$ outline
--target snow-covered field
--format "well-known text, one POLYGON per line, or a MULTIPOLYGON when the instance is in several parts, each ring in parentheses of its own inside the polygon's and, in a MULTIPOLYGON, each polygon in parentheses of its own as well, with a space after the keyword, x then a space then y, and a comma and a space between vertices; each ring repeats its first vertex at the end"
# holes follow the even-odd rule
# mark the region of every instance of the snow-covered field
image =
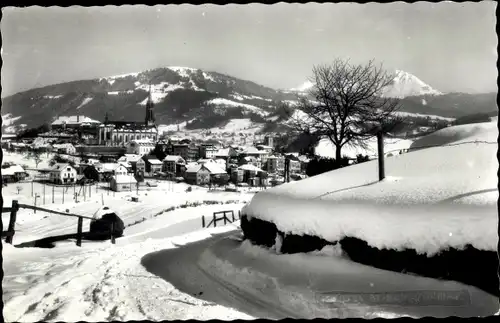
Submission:
POLYGON ((497 178, 498 162, 496 157, 498 130, 495 122, 445 128, 413 143, 416 147, 420 143, 440 145, 444 143, 457 145, 428 148, 386 158, 385 163, 386 178, 379 183, 378 178, 377 160, 333 171, 303 180, 276 187, 256 195, 242 212, 251 216, 275 223, 280 231, 301 234, 305 233, 318 236, 330 241, 337 241, 345 236, 356 237, 379 249, 386 248, 399 250, 410 247, 420 253, 431 255, 447 247, 462 248, 469 243, 477 249, 496 251, 498 242, 497 227, 498 218, 496 204, 498 199, 497 178), (486 140, 492 144, 473 142, 477 140, 486 140), (463 144, 469 140, 473 143, 463 144))
MULTIPOLYGON (((142 189, 137 193, 135 189, 128 192, 109 192, 106 187, 97 188, 93 186, 84 193, 78 186, 75 191, 79 193, 78 202, 74 201, 74 190, 71 186, 66 188, 58 187, 54 189, 54 203, 52 203, 52 186, 45 186, 45 205, 43 196, 44 186, 34 182, 34 196, 38 194, 37 205, 52 210, 91 217, 95 214, 104 206, 110 207, 117 212, 127 226, 142 221, 156 220, 148 223, 156 223, 158 214, 174 207, 180 207, 188 203, 202 203, 206 201, 235 202, 230 204, 218 204, 211 207, 220 210, 239 208, 252 197, 254 193, 240 192, 210 191, 205 188, 192 186, 192 192, 186 192, 188 185, 183 183, 159 182, 157 187, 142 189), (139 202, 131 202, 132 195, 139 197, 139 202)), ((76 233, 77 219, 72 217, 66 217, 50 215, 40 212, 35 213, 31 210, 22 209, 17 213, 16 230, 14 240, 16 244, 52 236, 76 233)), ((15 183, 3 188, 4 205, 10 206, 13 199, 22 204, 34 205, 34 199, 31 195, 31 183, 15 183), (22 187, 21 193, 17 194, 17 187, 22 187)), ((206 211, 192 214, 196 217, 198 226, 201 227, 201 215, 210 215, 210 207, 206 211)), ((10 215, 6 213, 1 215, 3 223, 8 223, 10 215)), ((84 231, 88 230, 90 220, 83 219, 84 231)), ((163 214, 167 216, 174 213, 170 211, 163 214)), ((190 216, 181 219, 188 220, 194 219, 190 216)), ((132 231, 135 235, 138 231, 132 231)), ((175 210, 176 215, 179 210, 175 210)))
MULTIPOLYGON (((10 152, 4 151, 3 154, 2 163, 9 162, 20 165, 24 165, 30 168, 36 168, 36 162, 31 158, 26 158, 27 155, 16 152, 10 152)), ((41 169, 49 167, 49 161, 54 157, 54 153, 43 153, 41 156, 41 162, 37 166, 41 169)))

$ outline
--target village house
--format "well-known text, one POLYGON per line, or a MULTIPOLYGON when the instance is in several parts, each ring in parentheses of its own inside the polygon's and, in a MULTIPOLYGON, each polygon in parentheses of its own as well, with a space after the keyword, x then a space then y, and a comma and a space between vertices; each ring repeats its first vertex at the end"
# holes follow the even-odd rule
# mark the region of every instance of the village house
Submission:
POLYGON ((231 181, 235 184, 237 184, 243 182, 244 180, 245 171, 242 169, 237 168, 239 167, 232 167, 230 171, 231 177, 231 181))
POLYGON ((136 174, 140 173, 144 175, 146 172, 146 163, 144 159, 142 158, 136 162, 136 168, 135 172, 136 174))
POLYGON ((135 189, 136 189, 137 181, 132 175, 116 175, 111 178, 110 185, 110 189, 116 192, 127 191, 131 191, 135 189))
POLYGON ((267 172, 270 173, 277 173, 284 172, 285 164, 285 158, 281 156, 277 157, 278 156, 269 156, 267 162, 267 172))
POLYGON ((183 139, 179 144, 172 145, 172 155, 176 155, 181 156, 184 160, 189 161, 194 161, 198 159, 199 159, 200 153, 199 148, 196 144, 192 143, 186 143, 187 139, 183 139))
POLYGON ((163 164, 164 163, 156 158, 158 157, 151 155, 146 155, 148 156, 143 156, 136 164, 136 172, 141 172, 146 176, 152 176, 156 173, 157 174, 162 172, 163 164))
POLYGON ((244 165, 249 164, 254 166, 258 168, 262 168, 262 163, 260 159, 256 157, 252 156, 242 156, 239 158, 238 165, 244 165))
POLYGON ((136 139, 138 140, 133 140, 128 142, 126 145, 126 153, 129 154, 134 154, 142 156, 147 155, 152 152, 155 148, 155 142, 150 139, 136 139))
POLYGON ((19 165, 8 165, 10 166, 4 168, 4 166, 8 166, 6 165, 2 165, 1 173, 2 175, 2 179, 3 183, 6 183, 17 182, 21 180, 24 180, 28 175, 24 169, 19 165))
POLYGON ((77 170, 68 163, 58 163, 53 166, 50 170, 49 177, 49 181, 53 183, 60 184, 68 184, 76 182, 77 174, 77 170))
POLYGON ((185 170, 186 161, 180 156, 171 155, 167 155, 163 160, 163 164, 162 171, 168 174, 173 174, 174 177, 182 177, 183 173, 185 170))
POLYGON ((238 155, 238 153, 235 148, 231 147, 226 148, 220 149, 215 153, 214 158, 228 160, 232 158, 236 158, 238 155))
POLYGON ((77 151, 74 145, 70 143, 65 143, 61 144, 56 144, 52 145, 53 149, 54 152, 62 154, 75 155, 77 151))
POLYGON ((241 151, 240 156, 249 157, 254 157, 261 160, 267 160, 269 154, 270 153, 264 150, 260 150, 255 147, 246 147, 241 151))
POLYGON ((86 178, 91 179, 98 182, 107 181, 111 180, 112 176, 119 175, 126 175, 130 172, 125 166, 118 163, 100 163, 93 165, 89 165, 83 170, 83 174, 86 178))
POLYGON ((215 158, 215 156, 218 151, 218 149, 214 146, 211 144, 201 144, 199 148, 200 150, 200 157, 203 158, 208 159, 215 158))
POLYGON ((238 168, 239 171, 243 171, 243 175, 242 182, 245 182, 252 186, 257 186, 259 183, 259 178, 260 174, 265 172, 263 170, 251 164, 246 164, 239 167, 238 168))
POLYGON ((185 179, 186 183, 194 185, 202 185, 209 184, 215 176, 227 174, 228 173, 215 163, 207 163, 202 165, 200 164, 190 166, 186 169, 185 174, 185 179))
POLYGON ((132 172, 135 172, 136 170, 136 163, 140 160, 142 156, 138 154, 124 154, 124 155, 120 157, 117 161, 120 163, 124 162, 130 164, 132 172))

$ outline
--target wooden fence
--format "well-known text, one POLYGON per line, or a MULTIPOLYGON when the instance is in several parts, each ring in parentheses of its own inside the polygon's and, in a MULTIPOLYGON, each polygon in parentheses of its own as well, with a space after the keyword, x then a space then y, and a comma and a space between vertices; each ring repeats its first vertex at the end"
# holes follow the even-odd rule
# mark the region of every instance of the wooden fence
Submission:
MULTIPOLYGON (((13 243, 13 239, 15 232, 15 224, 18 210, 21 208, 34 210, 36 212, 37 210, 40 211, 63 216, 67 216, 74 217, 78 218, 77 224, 76 245, 81 246, 83 234, 83 219, 88 219, 92 220, 94 218, 91 217, 74 214, 67 212, 61 212, 30 205, 20 204, 15 199, 12 203, 12 207, 8 208, 2 208, 2 213, 6 213, 10 212, 9 226, 7 231, 2 231, 2 238, 5 237, 6 238, 5 242, 11 244, 13 243)), ((112 222, 111 227, 111 235, 110 239, 113 244, 115 243, 114 230, 114 226, 112 222)))
POLYGON ((225 226, 228 223, 232 223, 240 219, 240 211, 238 211, 238 215, 236 219, 233 209, 228 211, 222 211, 214 212, 212 216, 211 221, 207 224, 206 225, 206 220, 204 214, 202 217, 202 227, 204 228, 208 228, 211 226, 215 227, 217 226, 217 222, 222 221, 223 221, 225 226), (222 217, 218 216, 222 215, 222 217))

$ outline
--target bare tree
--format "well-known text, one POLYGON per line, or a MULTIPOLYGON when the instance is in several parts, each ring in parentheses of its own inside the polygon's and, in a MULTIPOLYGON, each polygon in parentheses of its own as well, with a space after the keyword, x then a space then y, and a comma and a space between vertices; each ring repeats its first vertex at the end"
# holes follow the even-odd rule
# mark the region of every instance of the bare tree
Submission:
POLYGON ((42 153, 40 150, 36 149, 28 151, 28 152, 25 158, 26 159, 30 159, 34 161, 36 165, 36 168, 38 168, 38 165, 41 163, 42 159, 42 153))
POLYGON ((346 145, 355 145, 366 147, 366 140, 376 136, 378 132, 386 133, 391 131, 393 127, 403 120, 395 114, 399 107, 399 100, 383 96, 384 90, 392 84, 394 76, 386 71, 380 66, 375 66, 373 59, 364 65, 355 65, 346 60, 337 59, 330 65, 322 65, 313 67, 313 77, 311 81, 316 85, 309 91, 308 96, 301 96, 293 114, 288 113, 290 118, 289 125, 295 130, 301 133, 316 135, 328 138, 336 148, 336 161, 340 162, 342 158, 341 149, 346 145))

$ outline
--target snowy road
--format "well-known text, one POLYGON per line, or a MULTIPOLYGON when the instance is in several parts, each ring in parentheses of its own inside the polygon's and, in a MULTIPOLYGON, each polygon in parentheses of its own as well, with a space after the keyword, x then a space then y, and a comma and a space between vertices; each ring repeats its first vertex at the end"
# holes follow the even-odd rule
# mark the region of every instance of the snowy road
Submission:
POLYGON ((173 249, 163 250, 145 256, 141 262, 149 272, 164 279, 185 293, 205 301, 219 304, 256 317, 272 319, 278 319, 286 317, 297 318, 309 318, 362 317, 367 318, 409 316, 416 317, 431 316, 440 317, 455 316, 464 317, 490 315, 498 311, 498 302, 497 298, 475 288, 458 283, 389 272, 354 263, 347 259, 333 254, 277 255, 260 248, 228 238, 236 233, 232 232, 216 235, 209 239, 173 249), (392 302, 370 302, 368 297, 383 294, 392 296, 392 302), (401 299, 401 295, 413 295, 420 294, 420 303, 410 304, 401 299), (446 300, 437 298, 429 299, 430 295, 439 295, 448 295, 446 300), (400 295, 399 302, 394 296, 400 295), (336 300, 330 301, 335 296, 336 300))

